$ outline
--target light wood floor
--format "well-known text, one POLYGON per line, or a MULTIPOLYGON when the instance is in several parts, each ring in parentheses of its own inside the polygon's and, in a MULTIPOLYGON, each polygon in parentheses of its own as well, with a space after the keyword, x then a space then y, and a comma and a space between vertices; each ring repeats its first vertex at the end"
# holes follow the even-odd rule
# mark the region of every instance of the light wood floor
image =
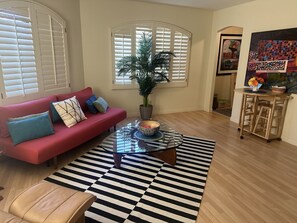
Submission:
MULTIPOLYGON (((184 134, 210 139, 216 140, 216 146, 214 155, 209 174, 197 223, 212 222, 232 223, 255 222, 267 222, 272 223, 297 222, 297 147, 284 142, 274 141, 268 143, 264 140, 253 136, 247 135, 243 140, 239 139, 239 134, 236 124, 229 121, 229 118, 215 113, 197 112, 182 113, 154 116, 155 119, 161 120, 184 134)), ((36 183, 52 173, 54 169, 45 165, 41 165, 37 166, 28 164, 12 159, 3 156, 0 160, 0 184, 6 188, 0 192, 4 199, 0 203, 0 209, 7 210, 10 203, 14 197, 24 189, 36 183)), ((106 135, 105 134, 63 155, 58 158, 60 167, 69 162, 93 146, 99 143, 106 135)))

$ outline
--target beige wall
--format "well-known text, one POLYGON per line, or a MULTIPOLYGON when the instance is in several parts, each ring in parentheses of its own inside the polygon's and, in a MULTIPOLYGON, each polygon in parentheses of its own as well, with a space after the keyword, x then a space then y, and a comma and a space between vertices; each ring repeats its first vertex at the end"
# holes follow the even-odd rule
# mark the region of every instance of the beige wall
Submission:
POLYGON ((165 88, 155 89, 152 95, 151 99, 154 106, 154 113, 166 113, 198 110, 202 108, 204 101, 204 91, 206 78, 207 60, 209 52, 212 17, 212 12, 207 10, 203 10, 162 5, 124 0, 80 0, 80 10, 82 26, 82 35, 85 81, 85 86, 92 86, 97 95, 101 95, 107 99, 112 106, 117 106, 125 108, 128 112, 129 117, 138 115, 139 107, 142 102, 142 98, 138 94, 137 89, 131 90, 113 90, 111 85, 112 81, 111 28, 130 22, 142 20, 152 20, 165 22, 177 25, 191 32, 192 34, 192 48, 190 64, 189 85, 184 88, 165 88))
MULTIPOLYGON (((243 28, 243 36, 238 73, 237 78, 237 83, 236 87, 239 88, 244 86, 244 80, 247 63, 251 33, 255 32, 272 30, 296 27, 297 15, 296 11, 297 5, 297 0, 284 0, 280 2, 279 0, 258 0, 256 1, 233 7, 216 11, 214 14, 212 29, 212 45, 210 53, 210 58, 208 72, 208 83, 206 91, 206 96, 212 95, 214 86, 215 64, 216 45, 217 37, 216 35, 217 31, 229 26, 237 26, 243 28)), ((297 118, 296 114, 297 106, 297 99, 296 95, 293 95, 294 99, 289 102, 282 139, 292 144, 297 145, 296 129, 297 123, 297 118)), ((236 94, 234 100, 231 121, 238 122, 240 113, 241 95, 236 94)), ((205 110, 209 110, 210 106, 210 98, 205 101, 204 108, 205 110)))
POLYGON ((38 2, 48 7, 60 15, 66 22, 67 28, 68 48, 69 64, 69 68, 71 83, 71 87, 72 91, 81 90, 84 86, 84 76, 82 52, 81 32, 80 19, 79 0, 35 0, 33 1, 38 2))
POLYGON ((222 99, 229 100, 230 102, 231 98, 230 90, 231 86, 231 75, 226 75, 222 76, 218 76, 216 77, 215 88, 214 93, 218 95, 218 99, 222 99))

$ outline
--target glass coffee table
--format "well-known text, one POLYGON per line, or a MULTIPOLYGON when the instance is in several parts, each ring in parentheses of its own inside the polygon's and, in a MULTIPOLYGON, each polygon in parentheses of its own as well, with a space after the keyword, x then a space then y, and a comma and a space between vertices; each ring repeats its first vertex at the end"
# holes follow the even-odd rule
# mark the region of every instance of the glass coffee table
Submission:
POLYGON ((174 130, 164 123, 160 123, 160 131, 152 137, 146 137, 141 134, 138 131, 136 127, 138 121, 128 123, 128 124, 113 133, 104 139, 100 145, 105 151, 113 153, 114 160, 116 168, 120 168, 122 156, 126 154, 134 154, 145 153, 150 154, 169 164, 174 165, 176 164, 176 148, 182 144, 183 140, 183 135, 174 130))

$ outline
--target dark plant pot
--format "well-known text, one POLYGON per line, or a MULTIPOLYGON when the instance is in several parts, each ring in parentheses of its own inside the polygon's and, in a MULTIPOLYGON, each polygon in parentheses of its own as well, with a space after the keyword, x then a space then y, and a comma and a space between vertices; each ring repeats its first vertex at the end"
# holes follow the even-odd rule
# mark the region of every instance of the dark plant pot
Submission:
POLYGON ((139 106, 140 111, 140 115, 142 120, 147 120, 151 119, 152 115, 153 107, 152 105, 149 105, 146 107, 142 105, 139 106))

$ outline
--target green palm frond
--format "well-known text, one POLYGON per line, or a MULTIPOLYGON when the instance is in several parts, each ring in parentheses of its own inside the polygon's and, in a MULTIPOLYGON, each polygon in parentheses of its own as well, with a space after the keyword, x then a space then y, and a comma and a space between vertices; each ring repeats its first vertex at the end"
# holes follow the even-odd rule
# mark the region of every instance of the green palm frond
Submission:
POLYGON ((160 52, 154 56, 151 63, 154 69, 158 68, 162 68, 163 70, 163 68, 167 70, 169 70, 170 60, 172 56, 175 56, 174 53, 173 53, 169 51, 165 52, 167 51, 163 51, 161 52, 160 52))
POLYGON ((138 58, 135 56, 125 56, 127 57, 123 57, 117 64, 117 68, 119 69, 118 73, 119 77, 121 75, 125 75, 129 73, 133 72, 137 70, 137 62, 138 58))
POLYGON ((167 75, 170 65, 170 61, 173 56, 175 56, 173 52, 167 51, 160 52, 155 55, 152 54, 152 46, 153 44, 151 35, 147 35, 143 33, 138 46, 136 56, 131 56, 123 57, 117 64, 118 71, 118 75, 125 75, 130 74, 129 78, 132 80, 135 79, 139 86, 139 94, 143 96, 146 100, 144 106, 147 106, 147 98, 148 96, 156 86, 158 82, 159 83, 165 81, 169 82, 167 75))

